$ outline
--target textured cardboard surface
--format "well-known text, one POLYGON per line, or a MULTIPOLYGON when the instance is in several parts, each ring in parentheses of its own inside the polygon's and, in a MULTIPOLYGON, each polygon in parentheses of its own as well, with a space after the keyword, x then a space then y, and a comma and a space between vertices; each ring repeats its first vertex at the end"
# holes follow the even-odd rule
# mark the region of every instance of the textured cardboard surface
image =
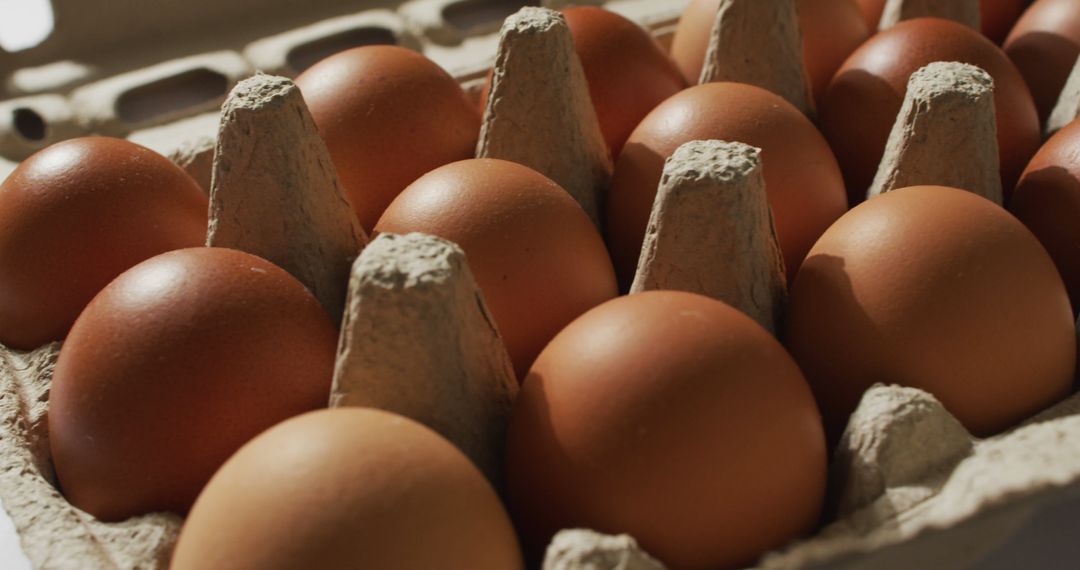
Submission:
POLYGON ((787 299, 785 269, 772 215, 767 199, 759 149, 745 144, 719 141, 692 141, 681 146, 666 161, 647 229, 631 293, 658 289, 687 291, 701 294, 723 301, 745 313, 774 334, 787 299))
POLYGON ((993 80, 987 72, 973 65, 951 62, 937 62, 923 67, 911 75, 902 107, 894 124, 876 175, 867 193, 868 198, 897 189, 917 185, 940 185, 965 189, 1002 205, 1003 194, 1000 176, 993 80))

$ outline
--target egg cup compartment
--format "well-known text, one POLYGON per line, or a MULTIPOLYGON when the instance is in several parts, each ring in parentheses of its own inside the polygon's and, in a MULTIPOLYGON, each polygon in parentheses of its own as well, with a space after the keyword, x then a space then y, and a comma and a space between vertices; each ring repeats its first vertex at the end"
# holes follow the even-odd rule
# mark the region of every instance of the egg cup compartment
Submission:
POLYGON ((152 513, 116 523, 104 523, 71 505, 57 488, 48 439, 47 420, 49 389, 60 345, 56 342, 26 353, 0 347, 0 501, 11 519, 19 536, 23 552, 34 568, 69 569, 93 568, 123 570, 136 568, 150 570, 167 567, 182 521, 179 516, 163 513, 152 513))
MULTIPOLYGON (((1002 435, 983 440, 972 438, 932 396, 916 389, 878 385, 867 392, 847 428, 830 466, 830 523, 815 535, 761 559, 760 568, 857 568, 964 567, 973 563, 1011 560, 1006 548, 1012 539, 1065 551, 1077 551, 1068 533, 1032 535, 1047 520, 1066 521, 1064 508, 1080 513, 1080 395, 1073 396, 1002 435)), ((492 55, 476 56, 480 46, 494 47, 489 27, 469 27, 445 18, 453 6, 473 4, 459 0, 424 0, 401 5, 399 14, 375 10, 330 19, 248 44, 244 52, 221 52, 192 57, 86 84, 67 97, 51 95, 4 102, 13 111, 9 129, 31 141, 40 130, 30 115, 15 113, 22 108, 37 114, 45 126, 42 145, 90 130, 123 134, 180 162, 209 192, 220 117, 216 109, 231 86, 262 64, 287 76, 300 70, 307 55, 329 47, 387 39, 449 59, 451 45, 462 49, 454 77, 476 86, 492 55), (163 108, 159 88, 175 95, 168 81, 194 79, 186 104, 156 114, 143 111, 163 108), (415 15, 439 5, 437 18, 427 23, 415 15)), ((49 450, 46 418, 50 383, 60 344, 51 344, 27 353, 0 348, 0 502, 14 523, 25 553, 35 568, 166 568, 182 519, 157 512, 118 523, 103 523, 69 504, 56 488, 49 450)), ((611 537, 580 529, 562 531, 548 548, 545 569, 616 568, 650 570, 664 567, 637 546, 630 536, 611 537)), ((686 2, 608 1, 612 8, 649 26, 663 41, 686 2)), ((7 146, 8 135, 0 128, 0 154, 15 161, 29 153, 23 142, 7 146)), ((567 139, 552 134, 545 143, 551 145, 567 139)), ((353 290, 360 290, 355 264, 353 290)), ((76 6, 82 0, 57 3, 76 6)), ((521 146, 526 155, 536 147, 521 146)))

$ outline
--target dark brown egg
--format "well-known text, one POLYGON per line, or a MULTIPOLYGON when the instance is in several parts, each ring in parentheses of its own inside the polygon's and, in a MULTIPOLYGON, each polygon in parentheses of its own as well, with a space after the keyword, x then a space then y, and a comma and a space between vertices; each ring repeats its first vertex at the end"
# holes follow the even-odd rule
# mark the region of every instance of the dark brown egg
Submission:
POLYGON ((621 297, 591 310, 563 330, 545 349, 531 370, 514 405, 508 437, 507 466, 510 508, 522 536, 534 552, 544 547, 554 533, 563 528, 588 528, 608 533, 629 533, 670 568, 732 568, 749 566, 762 554, 812 530, 817 524, 825 492, 826 453, 820 416, 809 389, 796 364, 773 337, 744 314, 718 301, 690 293, 659 291, 621 297))
POLYGON ((170 250, 201 245, 206 238, 208 200, 195 181, 181 169, 161 155, 126 140, 102 137, 83 137, 55 144, 24 160, 0 186, 0 343, 13 348, 30 349, 48 342, 62 340, 85 305, 117 275, 144 260, 170 250))
POLYGON ((902 105, 910 75, 925 65, 939 61, 954 61, 975 65, 987 71, 994 79, 1000 165, 1003 188, 1012 189, 1023 169, 1040 144, 1040 127, 1033 101, 1019 72, 1000 49, 976 31, 953 21, 925 18, 904 21, 874 36, 851 55, 834 77, 820 109, 822 129, 834 151, 842 169, 851 204, 856 204, 864 199, 882 157, 890 132, 902 105))
POLYGON ((375 231, 397 233, 422 232, 448 239, 462 247, 508 349, 520 379, 536 357, 551 338, 568 323, 587 310, 618 295, 611 262, 598 231, 576 201, 556 183, 523 165, 495 159, 473 159, 450 164, 427 174, 403 191, 380 218, 375 231))
POLYGON ((348 198, 366 231, 370 231, 384 210, 399 192, 425 173, 445 164, 474 156, 479 130, 479 114, 457 82, 439 66, 418 53, 404 48, 380 45, 355 48, 335 54, 317 63, 295 79, 326 143, 348 198))
POLYGON ((327 405, 337 337, 335 327, 312 294, 284 270, 256 256, 229 249, 191 248, 158 255, 121 274, 93 299, 76 321, 57 361, 50 395, 49 440, 60 486, 71 504, 105 521, 116 521, 153 511, 186 512, 206 482, 228 457, 252 437, 283 419, 327 405))
POLYGON ((647 116, 632 134, 617 162, 607 204, 607 240, 620 282, 627 289, 632 280, 665 161, 681 144, 694 140, 714 139, 744 143, 761 148, 766 188, 789 278, 793 278, 804 256, 822 232, 846 210, 846 199, 840 171, 824 138, 806 117, 782 98, 758 87, 734 83, 712 83, 686 89, 663 103, 647 116))
MULTIPOLYGON (((833 75, 848 55, 867 39, 876 26, 871 28, 866 25, 859 10, 851 0, 798 0, 799 19, 803 37, 803 55, 812 86, 815 100, 820 100, 833 75)), ((690 84, 697 84, 703 67, 710 34, 721 0, 693 0, 680 19, 672 44, 672 56, 690 84)))
POLYGON ((1024 172, 1012 198, 1010 209, 1036 236, 1053 259, 1065 282, 1075 314, 1080 308, 1080 218, 1080 129, 1080 122, 1073 122, 1050 138, 1035 156, 1024 172))
POLYGON ((1054 107, 1080 52, 1080 4, 1073 0, 1037 0, 1024 13, 1010 32, 1004 44, 1005 51, 1019 69, 1027 83, 1035 100, 1041 120, 1045 121, 1054 107))
POLYGON ((591 97, 606 141, 613 157, 617 157, 630 133, 645 116, 660 103, 687 86, 676 65, 651 36, 635 22, 601 7, 569 7, 563 10, 588 82, 591 97))
POLYGON ((975 194, 946 187, 923 186, 900 189, 866 201, 837 221, 815 245, 791 289, 785 341, 813 389, 832 441, 836 441, 865 390, 877 382, 920 388, 932 394, 973 434, 984 437, 1008 428, 1070 393, 1076 357, 1076 332, 1066 290, 1049 256, 1029 230, 1002 208, 975 194))
MULTIPOLYGON (((981 30, 984 35, 995 43, 1000 44, 1005 38, 1011 28, 1020 16, 1029 0, 980 0, 981 20, 981 30)), ((880 22, 882 13, 887 0, 857 0, 858 6, 867 24, 871 30, 876 31, 880 22)))
POLYGON ((483 570, 513 570, 522 568, 522 558, 511 522, 493 489, 464 455, 438 434, 407 418, 374 409, 342 408, 308 413, 275 426, 246 444, 217 472, 198 499, 181 532, 172 563, 173 570, 201 570, 211 568, 245 570, 317 568, 321 570, 348 569, 457 568, 483 570))

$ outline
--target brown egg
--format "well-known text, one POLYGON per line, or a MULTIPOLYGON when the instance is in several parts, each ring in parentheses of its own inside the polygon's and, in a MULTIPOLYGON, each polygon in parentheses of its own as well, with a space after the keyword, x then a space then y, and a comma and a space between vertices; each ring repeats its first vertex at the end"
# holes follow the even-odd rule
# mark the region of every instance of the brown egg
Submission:
POLYGON ((762 554, 812 530, 817 524, 825 492, 826 458, 822 423, 811 393, 796 364, 774 338, 744 314, 720 302, 687 292, 657 291, 621 297, 591 310, 562 331, 541 354, 525 381, 513 408, 508 438, 507 467, 510 508, 524 540, 534 549, 542 548, 559 528, 589 528, 609 533, 629 533, 670 568, 724 568, 749 566, 762 554))
POLYGON ((1038 117, 1029 92, 1020 74, 1000 49, 980 34, 961 24, 943 19, 921 18, 902 22, 873 37, 852 54, 837 73, 820 108, 822 129, 834 151, 842 169, 851 204, 856 204, 863 200, 879 165, 891 130, 902 105, 910 75, 927 64, 939 61, 955 61, 975 65, 987 71, 994 78, 1001 179, 1004 188, 1011 189, 1030 158, 1038 148, 1041 138, 1038 117))
POLYGON ((474 156, 479 132, 479 114, 457 82, 436 64, 414 51, 394 46, 377 45, 350 49, 324 59, 298 76, 296 82, 326 143, 348 198, 364 228, 369 232, 384 210, 399 192, 425 173, 445 164, 474 156))
POLYGON ((1036 236, 1051 256, 1063 278, 1071 300, 1074 314, 1080 309, 1080 226, 1077 222, 1080 218, 1080 152, 1080 122, 1073 122, 1050 138, 1035 156, 1024 172, 1012 198, 1010 209, 1036 236))
MULTIPOLYGON (((851 0, 798 0, 799 17, 802 29, 804 58, 811 81, 815 100, 820 100, 833 75, 848 55, 869 37, 873 28, 869 28, 862 19, 860 12, 851 0)), ((692 84, 697 84, 703 67, 710 34, 721 0, 692 0, 680 20, 672 43, 672 56, 678 64, 685 78, 692 84)))
POLYGON ((667 100, 647 116, 633 133, 617 162, 607 204, 607 240, 620 282, 627 289, 632 279, 665 160, 682 144, 694 140, 715 139, 745 143, 762 149, 764 177, 789 280, 794 277, 803 258, 816 240, 846 209, 846 199, 840 171, 824 138, 807 118, 785 100, 761 88, 735 83, 713 83, 689 88, 667 100))
POLYGON ((308 413, 275 426, 245 445, 217 472, 198 499, 181 532, 171 565, 174 570, 221 568, 248 570, 317 568, 321 570, 345 569, 454 568, 509 570, 522 568, 521 555, 511 522, 493 489, 463 454, 436 433, 407 418, 374 409, 342 408, 308 413))
MULTIPOLYGON (((984 35, 995 43, 1000 44, 1004 39, 1027 5, 1028 0, 980 0, 981 31, 984 35)), ((877 31, 886 0, 857 0, 858 6, 870 30, 877 31)))
POLYGON ((191 248, 160 255, 131 268, 102 290, 78 318, 61 350, 54 372, 48 419, 51 451, 61 488, 72 504, 106 522, 154 511, 186 512, 206 482, 227 458, 248 440, 280 420, 327 405, 337 338, 335 327, 312 294, 284 270, 256 256, 229 249, 191 248))
POLYGON ((1046 120, 1055 105, 1080 52, 1080 4, 1073 0, 1037 0, 1023 14, 1012 29, 1004 43, 1006 53, 1019 69, 1032 93, 1042 121, 1046 120))
POLYGON ((596 7, 571 7, 563 10, 587 79, 592 100, 606 141, 613 157, 617 157, 630 134, 640 121, 656 106, 685 87, 686 83, 674 62, 648 33, 634 22, 613 12, 596 7))
POLYGON ((63 338, 87 303, 118 274, 144 260, 170 250, 201 245, 206 239, 208 200, 195 181, 171 161, 148 149, 122 139, 88 136, 55 144, 24 160, 0 186, 0 343, 13 348, 29 349, 63 338))
POLYGON ((972 193, 945 187, 921 186, 892 191, 863 203, 836 222, 815 245, 791 289, 786 331, 787 344, 814 391, 832 441, 836 441, 865 390, 876 382, 920 388, 932 394, 976 436, 987 436, 1008 428, 1070 393, 1076 356, 1076 333, 1065 288, 1052 261, 1028 229, 999 206, 972 193))
POLYGON ((398 233, 423 232, 456 242, 464 251, 505 343, 520 379, 536 357, 551 338, 568 323, 587 310, 617 295, 615 276, 602 239, 584 211, 562 188, 546 177, 520 164, 494 159, 473 159, 450 164, 425 175, 400 194, 376 225, 376 231, 398 233))

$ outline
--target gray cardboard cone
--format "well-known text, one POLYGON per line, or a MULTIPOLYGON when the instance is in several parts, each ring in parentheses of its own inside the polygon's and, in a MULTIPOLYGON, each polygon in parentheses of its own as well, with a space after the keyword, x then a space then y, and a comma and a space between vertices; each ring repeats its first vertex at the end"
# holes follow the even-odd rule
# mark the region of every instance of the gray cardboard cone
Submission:
POLYGON ((713 140, 688 142, 679 147, 666 161, 647 229, 631 293, 660 289, 694 292, 720 300, 742 311, 774 334, 787 299, 785 271, 771 210, 766 195, 759 149, 747 145, 713 140))
POLYGON ((437 237, 416 233, 401 236, 384 232, 371 242, 353 266, 330 398, 330 406, 362 406, 380 408, 412 418, 437 431, 463 451, 481 469, 497 489, 501 488, 503 455, 511 405, 519 387, 506 349, 468 266, 464 253, 457 245, 437 237))
POLYGON ((919 69, 910 77, 905 98, 887 143, 885 151, 874 180, 867 194, 868 198, 896 189, 916 185, 942 185, 968 190, 1002 205, 1003 195, 1000 177, 993 81, 989 74, 974 65, 951 62, 936 62, 919 69))
POLYGON ((207 245, 233 248, 260 256, 280 266, 308 287, 335 321, 339 323, 343 310, 350 267, 367 240, 338 181, 335 168, 297 87, 287 78, 265 75, 257 75, 239 83, 223 106, 214 160, 207 245))
POLYGON ((585 77, 564 17, 558 12, 543 8, 526 7, 507 19, 502 27, 500 41, 477 149, 477 157, 508 160, 525 165, 552 179, 574 197, 599 228, 604 194, 609 184, 613 165, 593 107, 585 77))
POLYGON ((807 116, 813 118, 815 113, 809 77, 804 62, 802 48, 802 35, 795 0, 721 0, 712 29, 699 84, 724 81, 750 84, 763 88, 784 98, 807 116))
POLYGON ((558 532, 548 547, 543 561, 542 570, 664 570, 666 567, 639 547, 633 537, 625 534, 616 536, 602 534, 586 529, 571 529, 558 532))
POLYGON ((1048 119, 1045 128, 1045 137, 1048 138, 1072 122, 1080 116, 1080 57, 1078 57, 1055 106, 1048 119))

